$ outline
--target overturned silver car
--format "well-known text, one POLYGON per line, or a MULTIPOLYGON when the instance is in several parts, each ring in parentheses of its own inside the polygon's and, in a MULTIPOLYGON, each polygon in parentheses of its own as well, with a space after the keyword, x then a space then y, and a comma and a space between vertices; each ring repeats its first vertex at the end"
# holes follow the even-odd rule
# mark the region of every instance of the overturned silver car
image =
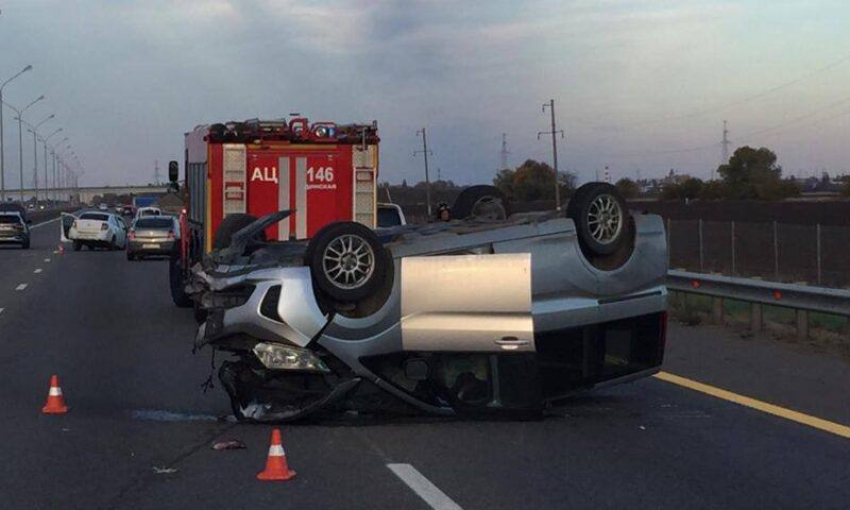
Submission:
POLYGON ((233 355, 220 366, 219 377, 230 397, 234 414, 242 420, 279 421, 344 410, 391 413, 486 414, 532 417, 576 392, 657 373, 663 360, 666 326, 666 246, 663 222, 657 215, 631 214, 614 186, 594 182, 578 189, 565 212, 516 214, 495 219, 477 215, 461 220, 374 230, 353 222, 331 223, 308 241, 263 242, 262 231, 290 214, 287 210, 258 219, 231 235, 229 246, 211 253, 193 271, 191 290, 205 316, 195 339, 196 348, 207 346, 233 355))

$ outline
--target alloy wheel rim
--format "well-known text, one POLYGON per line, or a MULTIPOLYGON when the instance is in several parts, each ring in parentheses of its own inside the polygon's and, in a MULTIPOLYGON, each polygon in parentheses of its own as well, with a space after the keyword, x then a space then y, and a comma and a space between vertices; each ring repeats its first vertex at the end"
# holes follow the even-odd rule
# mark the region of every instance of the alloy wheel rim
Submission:
POLYGON ((374 271, 375 261, 375 255, 373 249, 365 239, 357 235, 348 234, 337 237, 330 242, 325 249, 322 258, 324 274, 337 288, 349 290, 361 287, 370 279, 374 271))
POLYGON ((617 240, 623 227, 623 211, 618 201, 611 194, 601 194, 592 201, 588 210, 588 217, 587 221, 590 234, 593 239, 601 244, 610 244, 617 240))

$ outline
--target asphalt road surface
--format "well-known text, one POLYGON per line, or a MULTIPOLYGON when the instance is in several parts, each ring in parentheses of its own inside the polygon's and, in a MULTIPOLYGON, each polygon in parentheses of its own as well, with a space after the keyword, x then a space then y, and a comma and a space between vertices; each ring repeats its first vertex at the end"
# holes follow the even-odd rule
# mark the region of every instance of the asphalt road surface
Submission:
MULTIPOLYGON (((282 427, 288 462, 299 474, 290 482, 267 483, 254 478, 264 465, 271 426, 237 424, 226 418, 230 407, 220 387, 204 393, 201 385, 211 373, 209 352, 193 355, 190 346, 195 327, 191 311, 173 307, 168 297, 166 261, 127 262, 123 252, 87 251, 55 254, 59 228, 56 222, 34 229, 31 251, 0 247, 0 449, 0 505, 4 508, 403 508, 525 509, 532 508, 725 508, 850 508, 850 439, 655 378, 578 397, 550 418, 532 422, 464 421, 426 418, 389 423, 347 421, 282 427), (42 415, 50 374, 58 373, 70 412, 62 416, 42 415), (247 450, 213 451, 212 442, 233 438, 245 442, 247 450)), ((847 361, 798 352, 792 347, 758 339, 743 340, 726 329, 671 327, 666 371, 845 425, 850 423, 847 393, 850 382, 847 361)))

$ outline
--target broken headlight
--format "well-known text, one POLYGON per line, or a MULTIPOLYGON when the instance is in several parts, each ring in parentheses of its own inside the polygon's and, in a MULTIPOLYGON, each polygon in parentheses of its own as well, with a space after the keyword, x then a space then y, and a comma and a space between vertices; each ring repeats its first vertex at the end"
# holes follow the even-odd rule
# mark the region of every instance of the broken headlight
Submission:
POLYGON ((323 361, 310 351, 299 347, 281 344, 260 342, 254 346, 253 351, 265 367, 270 369, 285 370, 311 371, 318 372, 331 372, 323 361))

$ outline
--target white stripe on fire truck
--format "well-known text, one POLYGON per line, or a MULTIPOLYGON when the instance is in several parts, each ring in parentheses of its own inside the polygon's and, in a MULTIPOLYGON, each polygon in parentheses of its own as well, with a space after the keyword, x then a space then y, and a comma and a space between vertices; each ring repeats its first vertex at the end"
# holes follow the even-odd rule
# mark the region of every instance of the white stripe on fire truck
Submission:
MULTIPOLYGON (((290 157, 279 157, 278 206, 279 210, 291 209, 290 194, 290 178, 291 174, 290 161, 290 157)), ((290 236, 290 219, 288 218, 278 223, 278 240, 288 240, 290 236)))
POLYGON ((307 157, 300 157, 296 159, 296 211, 296 237, 299 239, 307 238, 307 157))

